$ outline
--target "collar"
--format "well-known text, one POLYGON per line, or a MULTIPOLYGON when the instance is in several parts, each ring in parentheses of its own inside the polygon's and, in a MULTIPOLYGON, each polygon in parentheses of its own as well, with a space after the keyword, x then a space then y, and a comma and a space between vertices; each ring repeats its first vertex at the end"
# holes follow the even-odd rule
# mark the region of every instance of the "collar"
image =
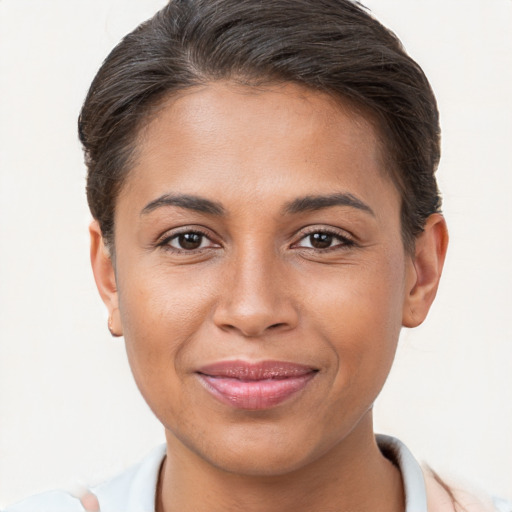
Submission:
POLYGON ((100 506, 101 512, 155 512, 155 502, 158 479, 160 468, 166 453, 166 446, 164 443, 153 450, 138 464, 122 473, 113 479, 91 490, 97 496, 100 506))
MULTIPOLYGON (((165 443, 153 450, 142 462, 113 479, 92 489, 98 498, 101 512, 154 512, 157 482, 160 468, 166 453, 165 443)), ((427 502, 424 478, 421 468, 407 447, 400 441, 394 437, 378 434, 376 438, 379 448, 400 470, 402 478, 406 503, 406 512, 427 512, 427 502)))
POLYGON ((422 469, 408 448, 399 440, 393 437, 377 433, 376 438, 378 446, 385 456, 398 467, 401 473, 404 488, 405 502, 405 512, 427 512, 427 497, 424 477, 422 469))

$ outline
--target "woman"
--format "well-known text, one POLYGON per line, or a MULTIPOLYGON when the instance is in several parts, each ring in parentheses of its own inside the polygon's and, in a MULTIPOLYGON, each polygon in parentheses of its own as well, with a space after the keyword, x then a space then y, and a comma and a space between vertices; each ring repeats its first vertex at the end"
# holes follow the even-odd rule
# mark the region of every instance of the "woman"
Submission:
MULTIPOLYGON (((109 312, 108 327, 113 336, 124 336, 131 368, 142 395, 166 429, 167 446, 124 475, 97 488, 81 499, 85 509, 118 510, 301 510, 422 511, 453 510, 459 501, 468 510, 499 510, 494 506, 452 491, 434 473, 423 474, 405 446, 395 439, 373 436, 372 406, 390 370, 401 326, 415 327, 424 320, 438 288, 448 240, 434 174, 439 158, 439 130, 436 103, 423 71, 405 54, 396 38, 360 7, 348 1, 215 1, 174 1, 122 41, 106 60, 90 88, 78 124, 88 167, 88 201, 95 220, 91 225, 91 257, 96 283, 109 312)), ((79 501, 60 493, 35 498, 9 510, 82 510, 79 501)))

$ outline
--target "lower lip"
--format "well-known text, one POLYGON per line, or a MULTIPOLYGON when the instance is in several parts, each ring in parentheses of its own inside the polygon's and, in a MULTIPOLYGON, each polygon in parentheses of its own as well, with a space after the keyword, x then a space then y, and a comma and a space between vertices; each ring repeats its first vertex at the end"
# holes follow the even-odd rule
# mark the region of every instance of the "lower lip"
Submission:
POLYGON ((243 381, 239 379, 222 377, 214 377, 202 374, 198 374, 207 389, 219 400, 224 403, 240 409, 255 410, 261 410, 270 408, 283 402, 305 388, 309 382, 314 377, 315 371, 299 376, 280 379, 270 379, 243 381))

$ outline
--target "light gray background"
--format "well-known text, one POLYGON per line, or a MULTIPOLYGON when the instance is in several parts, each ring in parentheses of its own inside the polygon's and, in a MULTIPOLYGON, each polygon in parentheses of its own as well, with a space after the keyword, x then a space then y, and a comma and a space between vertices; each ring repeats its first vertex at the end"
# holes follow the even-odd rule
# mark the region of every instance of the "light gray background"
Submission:
MULTIPOLYGON (((95 290, 89 268, 87 227, 89 219, 84 192, 84 167, 76 133, 76 117, 87 88, 101 62, 120 37, 152 14, 164 0, 0 0, 0 506, 47 488, 69 486, 80 479, 92 484, 140 458, 150 447, 164 440, 161 428, 139 396, 126 363, 122 341, 112 341, 106 327, 106 314, 95 290)), ((410 54, 422 64, 437 94, 442 115, 443 155, 439 176, 452 240, 442 286, 426 325, 403 334, 397 360, 386 387, 376 405, 377 430, 402 437, 419 459, 427 461, 443 475, 460 475, 497 494, 512 498, 512 329, 511 325, 512 251, 512 0, 371 0, 366 2, 380 19, 399 34, 410 54)))

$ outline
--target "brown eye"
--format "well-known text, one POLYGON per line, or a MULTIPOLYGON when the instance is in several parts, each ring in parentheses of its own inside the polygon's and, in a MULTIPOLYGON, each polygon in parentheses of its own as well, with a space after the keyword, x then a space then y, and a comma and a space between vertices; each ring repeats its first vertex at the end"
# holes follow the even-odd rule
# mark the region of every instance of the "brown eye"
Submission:
POLYGON ((319 249, 325 249, 331 247, 334 238, 332 234, 318 232, 313 234, 309 235, 309 241, 312 248, 319 249))
POLYGON ((195 233, 186 233, 178 236, 178 242, 181 248, 190 250, 200 248, 203 236, 199 234, 195 233))
POLYGON ((209 241, 207 237, 201 233, 195 232, 186 232, 174 236, 166 243, 174 249, 190 251, 199 249, 205 247, 209 245, 209 241))
POLYGON ((354 241, 348 237, 334 232, 326 231, 316 231, 305 235, 296 245, 296 247, 307 248, 320 251, 330 249, 342 249, 351 247, 355 245, 354 241))

